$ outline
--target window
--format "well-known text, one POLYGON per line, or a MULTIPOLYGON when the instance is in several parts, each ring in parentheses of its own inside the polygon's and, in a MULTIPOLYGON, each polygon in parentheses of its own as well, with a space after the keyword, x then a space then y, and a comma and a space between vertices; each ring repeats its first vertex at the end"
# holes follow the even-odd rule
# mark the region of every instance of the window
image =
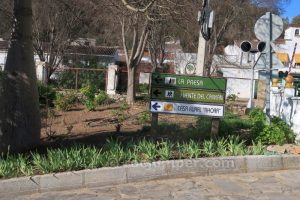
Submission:
POLYGON ((295 36, 299 36, 300 35, 299 30, 300 29, 296 29, 295 32, 295 36))

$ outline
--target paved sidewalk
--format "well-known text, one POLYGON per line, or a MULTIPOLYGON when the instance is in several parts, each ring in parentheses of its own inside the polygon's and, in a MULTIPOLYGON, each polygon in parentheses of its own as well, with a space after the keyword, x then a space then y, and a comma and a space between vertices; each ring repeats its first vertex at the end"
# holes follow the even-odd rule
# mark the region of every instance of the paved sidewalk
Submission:
POLYGON ((224 175, 219 175, 204 177, 202 176, 190 178, 169 179, 165 180, 149 181, 102 187, 88 188, 55 192, 57 191, 50 192, 36 193, 31 195, 27 195, 2 198, 0 193, 0 199, 31 200, 120 200, 135 200, 139 199, 150 200, 156 200, 160 199, 165 200, 171 199, 184 200, 250 200, 300 200, 300 170, 291 170, 287 171, 264 172, 244 174, 224 175))

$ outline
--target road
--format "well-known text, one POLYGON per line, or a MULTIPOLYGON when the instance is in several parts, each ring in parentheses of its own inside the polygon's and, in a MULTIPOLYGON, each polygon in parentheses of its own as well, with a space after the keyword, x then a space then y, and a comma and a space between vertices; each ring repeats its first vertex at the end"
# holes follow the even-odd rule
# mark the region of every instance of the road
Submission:
POLYGON ((287 171, 265 172, 244 174, 224 175, 218 175, 214 176, 171 179, 141 182, 117 185, 112 186, 88 188, 64 191, 57 191, 38 193, 27 195, 3 198, 1 199, 30 200, 135 200, 139 199, 148 200, 156 200, 160 199, 165 200, 171 199, 180 200, 252 200, 300 200, 300 170, 291 170, 287 171))

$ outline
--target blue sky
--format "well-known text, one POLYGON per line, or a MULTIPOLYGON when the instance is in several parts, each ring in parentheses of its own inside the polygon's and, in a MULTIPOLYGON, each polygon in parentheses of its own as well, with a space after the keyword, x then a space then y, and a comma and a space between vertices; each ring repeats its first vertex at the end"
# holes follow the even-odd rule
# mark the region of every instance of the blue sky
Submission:
POLYGON ((300 0, 291 0, 291 3, 284 8, 285 9, 285 13, 283 15, 284 17, 288 17, 290 22, 291 22, 292 18, 299 14, 300 14, 300 0))

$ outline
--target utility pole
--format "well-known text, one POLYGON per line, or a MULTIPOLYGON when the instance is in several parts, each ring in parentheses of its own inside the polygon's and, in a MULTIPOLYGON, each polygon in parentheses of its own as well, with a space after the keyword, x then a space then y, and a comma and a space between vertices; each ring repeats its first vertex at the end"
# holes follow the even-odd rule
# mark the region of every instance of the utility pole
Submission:
POLYGON ((199 41, 198 48, 197 60, 196 69, 196 75, 201 76, 205 75, 204 74, 205 66, 205 59, 207 47, 207 41, 210 40, 212 25, 213 27, 213 11, 211 11, 210 6, 210 0, 203 0, 202 10, 199 13, 198 17, 198 21, 200 25, 199 41))
POLYGON ((203 37, 201 32, 200 30, 199 36, 199 40, 198 51, 197 58, 196 71, 196 75, 201 76, 205 75, 204 74, 205 57, 206 48, 207 42, 203 37))
MULTIPOLYGON (((211 36, 211 32, 213 25, 214 18, 214 14, 212 10, 210 8, 210 0, 203 0, 202 9, 198 16, 198 21, 200 25, 199 41, 198 48, 197 60, 196 71, 196 75, 200 76, 204 76, 205 75, 209 76, 209 74, 204 74, 205 68, 205 61, 207 46, 207 41, 209 41, 211 36)), ((218 118, 212 118, 211 129, 211 138, 215 140, 218 135, 219 131, 220 119, 218 118)))
POLYGON ((266 39, 266 94, 265 99, 266 117, 266 123, 269 124, 270 124, 270 84, 272 77, 271 69, 272 71, 272 54, 271 41, 273 40, 272 35, 272 14, 269 12, 267 12, 266 15, 269 28, 266 39))

